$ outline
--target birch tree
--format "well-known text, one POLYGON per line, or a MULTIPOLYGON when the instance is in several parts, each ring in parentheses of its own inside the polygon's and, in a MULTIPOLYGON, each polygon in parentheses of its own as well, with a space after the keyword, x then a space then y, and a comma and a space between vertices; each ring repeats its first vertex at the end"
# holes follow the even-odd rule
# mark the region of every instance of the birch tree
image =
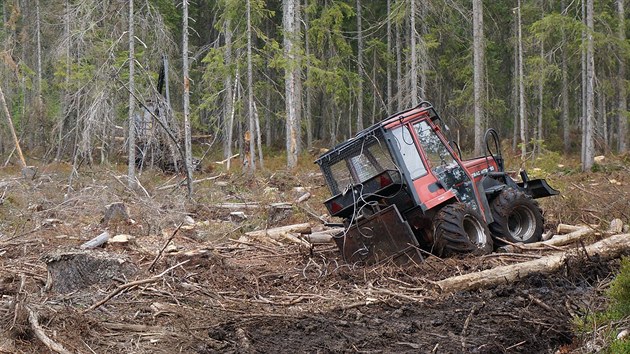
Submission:
POLYGON ((299 68, 297 55, 298 47, 299 33, 297 29, 297 14, 299 3, 297 0, 283 0, 283 21, 284 37, 283 41, 286 64, 285 71, 285 100, 286 122, 286 139, 287 161, 287 167, 292 168, 296 167, 298 161, 300 138, 300 120, 299 113, 300 97, 298 93, 299 68))

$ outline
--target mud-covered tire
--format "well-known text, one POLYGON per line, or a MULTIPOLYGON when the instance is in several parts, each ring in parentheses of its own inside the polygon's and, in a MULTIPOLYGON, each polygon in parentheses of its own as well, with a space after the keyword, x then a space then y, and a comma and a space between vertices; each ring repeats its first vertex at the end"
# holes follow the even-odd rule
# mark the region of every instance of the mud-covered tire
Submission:
POLYGON ((434 245, 433 250, 436 255, 443 257, 455 254, 462 253, 487 254, 493 251, 493 241, 487 225, 478 213, 468 205, 464 203, 454 203, 443 207, 434 218, 434 245))
MULTIPOLYGON (((523 192, 510 188, 506 188, 495 198, 490 203, 491 210, 494 221, 489 226, 492 235, 513 243, 533 243, 541 240, 544 226, 544 221, 541 209, 537 202, 528 195, 523 192)), ((499 240, 495 240, 495 244, 505 244, 499 240)))

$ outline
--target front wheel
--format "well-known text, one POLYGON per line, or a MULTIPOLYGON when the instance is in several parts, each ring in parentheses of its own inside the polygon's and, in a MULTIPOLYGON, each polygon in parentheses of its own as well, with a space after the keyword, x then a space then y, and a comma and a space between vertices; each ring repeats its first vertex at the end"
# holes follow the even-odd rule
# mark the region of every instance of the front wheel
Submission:
MULTIPOLYGON (((541 240, 543 231, 544 221, 541 210, 537 202, 523 192, 510 188, 505 188, 491 203, 491 209, 494 221, 489 226, 492 235, 513 243, 533 243, 541 240)), ((497 243, 501 243, 499 239, 497 243)))
POLYGON ((434 245, 433 250, 439 256, 448 256, 453 254, 462 253, 489 254, 493 248, 493 243, 487 225, 475 210, 467 204, 463 203, 454 203, 443 207, 437 214, 434 219, 434 245))

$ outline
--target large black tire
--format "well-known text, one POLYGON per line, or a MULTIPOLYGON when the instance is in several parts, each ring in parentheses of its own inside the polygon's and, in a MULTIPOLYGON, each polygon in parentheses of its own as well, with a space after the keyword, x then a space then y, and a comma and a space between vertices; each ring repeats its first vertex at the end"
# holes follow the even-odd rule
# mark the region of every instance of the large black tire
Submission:
MULTIPOLYGON (((491 201, 491 210, 494 220, 489 226, 492 235, 513 243, 533 243, 541 240, 544 226, 544 221, 541 209, 536 201, 523 192, 510 188, 505 188, 497 197, 491 201)), ((503 244, 505 243, 495 239, 496 244, 503 244)))
POLYGON ((434 218, 434 245, 433 250, 436 255, 443 257, 460 253, 489 254, 493 249, 493 241, 487 225, 475 210, 465 203, 454 203, 443 207, 434 218))

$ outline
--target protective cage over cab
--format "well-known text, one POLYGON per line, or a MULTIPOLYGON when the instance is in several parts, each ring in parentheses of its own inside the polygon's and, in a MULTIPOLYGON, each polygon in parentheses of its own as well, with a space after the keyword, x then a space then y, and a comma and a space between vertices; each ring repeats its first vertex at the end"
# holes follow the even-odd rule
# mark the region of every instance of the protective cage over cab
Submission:
POLYGON ((324 175, 332 197, 324 202, 330 214, 343 219, 345 231, 334 238, 345 260, 351 263, 360 262, 368 264, 390 259, 398 263, 422 260, 422 250, 442 256, 453 253, 472 252, 486 253, 492 251, 493 241, 489 228, 493 229, 492 235, 514 241, 533 242, 542 232, 542 214, 534 199, 559 193, 542 180, 529 180, 525 172, 521 172, 522 182, 517 183, 504 172, 498 137, 494 129, 485 135, 488 154, 462 162, 457 146, 450 144, 442 132, 439 116, 430 104, 423 102, 417 107, 395 114, 360 132, 353 138, 335 147, 316 160, 324 175), (508 205, 495 206, 495 199, 508 200, 508 205), (490 152, 490 142, 494 142, 494 153, 490 152))

